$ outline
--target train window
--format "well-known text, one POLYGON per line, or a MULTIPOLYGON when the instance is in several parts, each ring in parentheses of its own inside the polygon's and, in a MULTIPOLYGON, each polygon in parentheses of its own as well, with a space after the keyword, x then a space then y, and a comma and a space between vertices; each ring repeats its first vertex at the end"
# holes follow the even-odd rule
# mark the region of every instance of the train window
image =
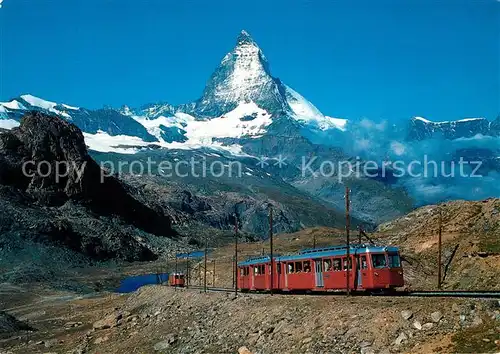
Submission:
POLYGON ((260 273, 258 274, 263 275, 265 274, 265 265, 261 265, 260 268, 260 273))
POLYGON ((392 268, 397 268, 401 266, 400 258, 399 255, 395 254, 389 254, 388 256, 389 262, 389 266, 392 268))
POLYGON ((277 263, 276 266, 276 268, 277 274, 281 274, 281 263, 277 263))
POLYGON ((339 259, 333 259, 333 270, 336 271, 341 271, 341 260, 339 259))
POLYGON ((325 261, 324 259, 324 271, 331 271, 332 269, 332 263, 330 259, 326 259, 325 261))
POLYGON ((367 260, 366 256, 361 256, 361 269, 366 269, 368 268, 367 264, 367 260))
POLYGON ((259 273, 259 267, 258 266, 254 266, 254 275, 258 275, 259 273))
POLYGON ((304 272, 309 272, 307 273, 311 272, 311 266, 310 261, 304 261, 304 272))
POLYGON ((294 273, 294 263, 288 263, 287 265, 287 269, 288 273, 294 273))
POLYGON ((295 271, 298 272, 302 272, 302 262, 295 262, 295 271))
POLYGON ((352 262, 350 258, 349 259, 345 258, 343 258, 343 269, 346 270, 347 270, 347 265, 349 262, 349 270, 353 269, 352 268, 352 262))
POLYGON ((385 254, 373 254, 372 257, 372 263, 374 268, 383 268, 387 267, 387 264, 385 254))

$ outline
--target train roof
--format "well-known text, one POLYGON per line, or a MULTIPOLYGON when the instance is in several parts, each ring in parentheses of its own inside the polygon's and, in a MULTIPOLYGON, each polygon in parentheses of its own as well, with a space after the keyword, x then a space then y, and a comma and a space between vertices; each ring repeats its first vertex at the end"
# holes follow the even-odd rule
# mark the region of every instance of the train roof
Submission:
MULTIPOLYGON (((293 255, 287 255, 283 256, 277 255, 273 257, 275 262, 282 262, 296 260, 312 259, 317 258, 322 258, 345 255, 347 252, 347 245, 342 246, 335 246, 312 249, 304 249, 293 255)), ((352 254, 388 252, 398 252, 400 248, 392 246, 386 246, 362 245, 356 244, 349 247, 351 255, 352 254)), ((270 262, 270 256, 259 256, 261 257, 252 258, 242 262, 238 263, 238 266, 245 266, 270 262)))

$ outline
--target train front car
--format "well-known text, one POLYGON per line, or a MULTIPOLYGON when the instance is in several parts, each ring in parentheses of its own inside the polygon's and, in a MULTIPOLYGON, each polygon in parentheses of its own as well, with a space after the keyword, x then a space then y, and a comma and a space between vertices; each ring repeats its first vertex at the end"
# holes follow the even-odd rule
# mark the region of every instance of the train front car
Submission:
MULTIPOLYGON (((242 292, 253 290, 269 290, 271 281, 270 282, 271 273, 270 264, 271 258, 268 256, 262 256, 260 257, 252 258, 242 262, 238 263, 238 273, 237 286, 242 292)), ((277 288, 275 284, 273 288, 277 288)), ((274 275, 275 279, 276 275, 274 275)))
MULTIPOLYGON (((360 255, 364 259, 368 259, 367 269, 361 269, 362 272, 366 271, 370 274, 368 283, 366 289, 393 290, 396 288, 404 286, 403 270, 398 247, 389 246, 385 247, 375 246, 368 246, 364 252, 366 256, 360 255)), ((363 268, 363 264, 361 264, 361 268, 363 268)))
POLYGON ((178 273, 174 273, 170 276, 169 281, 170 286, 177 287, 184 287, 185 285, 185 277, 184 273, 182 273, 176 272, 178 273))

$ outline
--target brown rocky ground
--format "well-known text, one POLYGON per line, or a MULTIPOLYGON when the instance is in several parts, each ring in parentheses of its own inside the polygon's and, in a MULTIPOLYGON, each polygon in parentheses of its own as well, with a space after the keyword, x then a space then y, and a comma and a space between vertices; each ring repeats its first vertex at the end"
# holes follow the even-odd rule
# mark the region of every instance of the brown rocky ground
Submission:
POLYGON ((407 260, 404 265, 408 284, 411 288, 430 289, 437 286, 437 254, 439 219, 441 213, 442 227, 442 243, 444 288, 466 290, 483 289, 500 290, 500 199, 492 198, 480 202, 456 201, 419 208, 403 217, 381 225, 373 237, 381 242, 400 246, 403 254, 407 260))
POLYGON ((37 332, 20 334, 0 342, 1 353, 180 353, 237 353, 240 347, 245 346, 253 353, 411 353, 494 352, 500 350, 500 303, 496 300, 430 299, 373 297, 305 296, 243 294, 234 299, 232 295, 214 292, 205 294, 195 290, 177 290, 164 286, 149 286, 129 295, 108 294, 93 298, 77 298, 66 301, 62 298, 43 298, 31 305, 14 308, 10 312, 37 328, 37 332))
MULTIPOLYGON (((124 275, 173 271, 175 267, 172 258, 155 262, 122 264, 111 267, 83 269, 68 281, 85 284, 97 291, 93 296, 82 297, 73 292, 56 290, 43 284, 19 286, 0 284, 0 308, 38 330, 34 332, 23 331, 0 335, 0 353, 120 353, 125 351, 133 353, 237 353, 240 347, 246 346, 251 353, 413 353, 500 352, 500 304, 497 300, 384 297, 308 296, 242 294, 235 300, 231 294, 213 292, 205 294, 193 289, 176 291, 166 286, 147 286, 132 294, 120 295, 101 291, 113 288, 124 275)), ((413 289, 432 289, 436 282, 437 227, 440 208, 442 216, 445 269, 444 287, 448 289, 498 289, 500 267, 498 251, 500 224, 500 200, 492 199, 481 202, 456 202, 421 208, 404 217, 380 226, 376 233, 369 235, 379 243, 399 245, 402 251, 407 282, 413 289)), ((276 235, 275 240, 275 253, 286 253, 309 247, 344 243, 345 230, 325 228, 313 228, 290 234, 276 235)), ((207 280, 208 286, 232 287, 232 269, 233 245, 213 249, 208 258, 207 280)), ((238 260, 261 254, 269 249, 268 241, 239 244, 238 260)), ((190 260, 191 284, 203 284, 203 260, 190 260)), ((185 271, 187 263, 178 261, 177 268, 185 271)), ((357 240, 357 232, 353 231, 353 240, 357 240)))

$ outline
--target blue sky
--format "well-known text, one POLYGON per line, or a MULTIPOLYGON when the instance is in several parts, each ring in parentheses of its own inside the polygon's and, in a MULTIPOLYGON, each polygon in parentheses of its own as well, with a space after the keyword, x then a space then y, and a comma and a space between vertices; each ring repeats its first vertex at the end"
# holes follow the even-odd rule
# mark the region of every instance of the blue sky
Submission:
POLYGON ((179 104, 197 99, 201 94, 206 81, 226 52, 231 49, 240 30, 245 28, 260 45, 271 64, 272 73, 311 101, 326 114, 343 118, 404 119, 419 114, 435 121, 482 116, 493 120, 500 111, 500 3, 495 0, 413 0, 369 1, 357 0, 275 1, 137 0, 4 0, 0 13, 0 100, 4 101, 26 92, 51 100, 91 108, 126 104, 134 106, 157 101, 179 104))

